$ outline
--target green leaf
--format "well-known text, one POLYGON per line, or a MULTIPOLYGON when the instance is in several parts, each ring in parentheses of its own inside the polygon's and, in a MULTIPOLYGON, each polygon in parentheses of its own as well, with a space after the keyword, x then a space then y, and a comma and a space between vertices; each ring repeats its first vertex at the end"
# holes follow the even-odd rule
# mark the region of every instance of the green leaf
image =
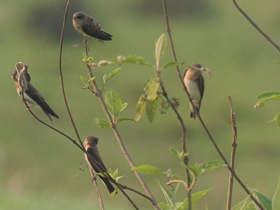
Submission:
POLYGON ((141 119, 142 115, 145 110, 147 104, 146 99, 147 98, 143 95, 139 98, 136 108, 136 114, 134 120, 137 122, 141 119))
POLYGON ((157 175, 162 174, 161 170, 158 168, 154 166, 150 165, 140 165, 142 166, 134 167, 132 170, 132 171, 137 172, 143 174, 157 175))
POLYGON ((278 180, 278 184, 275 192, 272 199, 272 209, 275 210, 279 210, 280 208, 280 177, 278 180))
POLYGON ((112 176, 113 178, 117 177, 119 171, 118 168, 113 172, 112 176))
POLYGON ((96 78, 96 76, 93 77, 88 80, 88 83, 93 82, 96 78))
MULTIPOLYGON (((193 209, 195 209, 195 206, 198 201, 199 200, 204 196, 210 191, 211 191, 211 189, 207 189, 207 190, 200 191, 192 194, 191 201, 192 210, 193 209)), ((188 202, 189 204, 188 198, 186 198, 181 205, 181 206, 176 209, 181 210, 187 210, 188 208, 188 202)))
POLYGON ((122 108, 122 101, 119 96, 119 95, 116 91, 112 90, 110 90, 105 93, 105 103, 108 109, 108 110, 112 116, 117 117, 120 112, 122 108))
POLYGON ((166 38, 165 34, 162 34, 158 39, 156 43, 155 50, 156 67, 158 70, 160 67, 160 58, 163 53, 164 53, 164 49, 166 45, 164 45, 166 42, 166 38))
POLYGON ((156 76, 155 78, 151 79, 147 84, 145 88, 145 91, 147 95, 147 99, 151 101, 156 100, 157 96, 157 92, 160 84, 159 85, 159 80, 156 76))
POLYGON ((152 122, 155 116, 158 109, 159 103, 160 100, 157 99, 153 101, 149 101, 148 99, 146 109, 147 116, 150 122, 152 122))
POLYGON ((124 103, 121 105, 121 109, 120 112, 121 112, 127 107, 128 103, 124 103))
POLYGON ((261 94, 257 97, 261 99, 261 100, 256 103, 254 107, 257 109, 258 108, 263 107, 265 102, 273 100, 279 100, 280 98, 280 92, 269 92, 261 94))
POLYGON ((164 65, 164 69, 171 67, 173 67, 181 64, 179 62, 171 61, 172 62, 168 62, 168 63, 164 65))
POLYGON ((103 83, 105 84, 106 83, 108 79, 108 75, 106 74, 104 74, 103 77, 103 83))
POLYGON ((170 147, 169 150, 170 152, 179 158, 181 157, 179 157, 180 153, 179 150, 175 149, 174 147, 170 147))
POLYGON ((128 56, 118 56, 117 59, 113 59, 112 62, 117 63, 125 63, 136 64, 140 64, 145 65, 152 66, 151 64, 147 63, 143 57, 134 55, 130 55, 128 56))
POLYGON ((109 73, 109 78, 111 78, 117 74, 121 69, 121 67, 119 67, 113 70, 109 73))
POLYGON ((87 86, 88 84, 88 82, 86 78, 82 76, 80 76, 80 78, 84 85, 87 86))
POLYGON ((135 122, 135 120, 131 118, 120 118, 116 121, 118 122, 125 121, 131 121, 135 122))
POLYGON ((165 198, 167 205, 170 206, 171 209, 174 209, 175 208, 174 197, 165 187, 160 184, 160 182, 158 182, 158 183, 163 194, 165 198))
POLYGON ((262 99, 268 98, 276 95, 280 95, 280 92, 274 91, 270 92, 266 92, 261 94, 257 96, 257 98, 262 99))
POLYGON ((99 118, 95 119, 95 124, 98 125, 99 128, 110 128, 111 127, 110 123, 106 120, 104 119, 99 118))
POLYGON ((201 168, 198 166, 187 166, 188 169, 193 172, 193 173, 196 178, 200 176, 201 174, 201 168))
POLYGON ((159 203, 158 206, 161 210, 172 210, 173 208, 171 206, 164 203, 159 203))
POLYGON ((271 120, 267 122, 269 123, 273 122, 277 122, 277 123, 280 128, 280 112, 276 114, 276 116, 271 120))
POLYGON ((263 205, 266 210, 272 210, 272 201, 267 197, 258 191, 257 190, 253 190, 254 194, 258 199, 262 205, 263 205))
POLYGON ((248 205, 248 201, 250 198, 250 196, 247 196, 244 200, 235 205, 232 209, 233 210, 246 210, 248 205))
POLYGON ((220 167, 227 167, 225 163, 221 160, 213 160, 215 161, 210 161, 206 163, 201 164, 200 167, 201 171, 201 175, 211 171, 220 167))

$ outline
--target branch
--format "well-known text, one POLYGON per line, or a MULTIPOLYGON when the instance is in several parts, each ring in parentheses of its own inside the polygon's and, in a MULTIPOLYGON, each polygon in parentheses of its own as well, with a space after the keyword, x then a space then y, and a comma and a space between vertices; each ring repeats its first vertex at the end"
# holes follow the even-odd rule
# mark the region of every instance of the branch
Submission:
MULTIPOLYGON (((250 197, 254 202, 261 210, 265 210, 263 206, 257 201, 249 190, 246 186, 240 179, 236 174, 235 172, 230 166, 228 162, 218 146, 215 141, 211 134, 200 115, 200 114, 196 108, 195 107, 192 101, 189 93, 185 85, 181 74, 180 75, 180 70, 178 64, 176 67, 177 71, 177 73, 184 89, 188 97, 189 101, 194 108, 195 111, 198 118, 204 129, 207 134, 208 137, 221 158, 227 166, 229 170, 230 170, 234 177, 240 185, 244 190, 250 197)), ((177 59, 175 50, 173 42, 170 28, 169 23, 167 10, 166 1, 164 0, 162 0, 163 4, 164 13, 165 17, 167 30, 172 49, 173 57, 174 57, 174 61, 177 62, 177 59)))
POLYGON ((62 70, 62 54, 64 37, 65 25, 67 17, 68 10, 70 2, 70 0, 67 0, 67 3, 65 9, 63 20, 61 35, 60 40, 59 57, 59 68, 60 78, 62 93, 64 101, 67 111, 68 114, 72 125, 78 139, 81 146, 81 147, 85 148, 84 147, 77 129, 73 118, 67 101, 64 85, 63 75, 62 70))
MULTIPOLYGON (((237 130, 235 112, 234 114, 232 100, 230 95, 228 95, 228 99, 230 104, 230 112, 232 128, 232 136, 233 134, 232 140, 233 138, 232 143, 231 160, 230 167, 231 165, 232 170, 234 170, 235 164, 235 155, 237 144, 237 130)), ((227 210, 231 210, 232 197, 233 185, 233 175, 230 171, 229 181, 229 185, 227 199, 227 210)))
POLYGON ((255 22, 240 8, 236 1, 237 0, 233 0, 233 2, 236 7, 239 11, 248 21, 265 39, 271 44, 279 51, 280 51, 280 46, 275 43, 265 32, 261 30, 255 22))
MULTIPOLYGON (((94 94, 96 95, 106 117, 110 124, 114 134, 122 152, 128 163, 131 168, 132 169, 136 167, 128 152, 120 135, 115 123, 114 122, 106 106, 102 95, 102 91, 99 88, 95 80, 94 80, 92 81, 91 82, 91 86, 92 84, 94 94)), ((157 204, 157 202, 154 197, 143 178, 142 175, 136 172, 133 172, 142 186, 147 195, 151 198, 154 209, 160 210, 157 204)), ((93 78, 93 74, 91 68, 91 67, 87 62, 86 64, 89 78, 93 78)), ((84 37, 84 45, 87 57, 88 57, 88 53, 89 49, 87 45, 87 41, 84 37)))
MULTIPOLYGON (((186 144, 186 132, 187 130, 185 125, 183 119, 174 105, 168 96, 168 95, 164 86, 163 82, 161 78, 161 74, 160 69, 156 68, 156 73, 159 80, 159 81, 163 96, 165 97, 168 103, 172 108, 176 115, 178 120, 181 125, 182 129, 182 135, 181 139, 182 149, 185 154, 187 153, 186 144)), ((190 205, 188 207, 189 210, 191 210, 191 189, 192 191, 191 182, 190 173, 188 169, 186 169, 187 189, 188 194, 187 194, 190 205)), ((189 160, 188 156, 185 156, 184 161, 184 162, 188 167, 189 160)), ((159 66, 158 64, 157 66, 159 66)))
POLYGON ((99 187, 97 183, 97 181, 95 177, 94 179, 92 179, 98 198, 99 204, 101 210, 105 210, 104 206, 103 201, 99 187))

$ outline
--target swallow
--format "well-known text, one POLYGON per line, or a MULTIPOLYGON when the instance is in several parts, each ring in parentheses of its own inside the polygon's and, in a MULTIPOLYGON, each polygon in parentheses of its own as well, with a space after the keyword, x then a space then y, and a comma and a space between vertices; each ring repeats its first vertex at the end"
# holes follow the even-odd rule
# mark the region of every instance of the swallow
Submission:
POLYGON ((105 166, 98 151, 97 146, 98 142, 98 138, 93 136, 88 136, 84 142, 84 146, 88 154, 88 156, 85 152, 85 158, 88 164, 92 179, 96 178, 95 177, 95 172, 99 176, 103 183, 106 187, 110 193, 114 192, 115 188, 114 187, 111 183, 109 179, 104 173, 105 171, 107 175, 108 174, 105 166), (104 174, 104 176, 100 175, 98 174, 104 174))
MULTIPOLYGON (((194 105, 198 112, 199 112, 201 105, 201 101, 203 96, 204 90, 204 79, 201 73, 203 72, 193 68, 187 68, 184 74, 184 83, 190 95, 192 101, 194 105)), ((190 117, 196 119, 196 114, 194 108, 190 102, 190 117)), ((202 68, 200 64, 196 63, 194 64, 192 64, 192 66, 198 68, 202 68)))
MULTIPOLYGON (((31 105, 35 105, 39 106, 48 117, 52 122, 52 120, 50 116, 51 115, 57 118, 59 118, 57 114, 53 111, 45 101, 45 100, 40 94, 32 85, 31 82, 30 84, 31 78, 27 71, 23 73, 26 80, 26 90, 24 90, 23 96, 25 101, 31 106, 31 105)), ((18 79, 19 76, 17 71, 16 70, 12 72, 11 77, 15 84, 17 92, 20 97, 22 96, 22 89, 20 86, 18 79)))
POLYGON ((108 32, 107 34, 103 29, 102 30, 100 24, 95 21, 92 17, 82 12, 77 12, 75 13, 74 13, 72 21, 74 26, 75 30, 82 34, 82 35, 86 37, 88 36, 93 37, 99 40, 104 41, 112 40, 112 34, 111 36, 108 32))

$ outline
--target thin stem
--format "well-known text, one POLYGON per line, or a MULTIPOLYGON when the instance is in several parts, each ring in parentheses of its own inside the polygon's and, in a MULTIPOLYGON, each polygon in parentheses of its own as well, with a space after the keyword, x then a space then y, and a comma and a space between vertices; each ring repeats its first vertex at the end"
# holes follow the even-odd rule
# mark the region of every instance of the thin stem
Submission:
POLYGON ((60 39, 59 56, 59 68, 60 78, 62 93, 64 101, 67 111, 69 117, 74 130, 77 137, 82 148, 83 147, 84 147, 81 139, 76 126, 70 110, 66 96, 64 84, 64 82, 62 70, 62 57, 63 45, 64 37, 65 25, 67 17, 69 5, 70 4, 70 0, 67 0, 67 3, 65 9, 63 20, 61 35, 60 39))
MULTIPOLYGON (((131 168, 132 169, 136 167, 133 161, 128 153, 121 137, 115 123, 114 122, 106 106, 102 95, 102 91, 99 89, 97 84, 95 80, 94 79, 91 83, 94 90, 95 95, 96 95, 105 115, 110 124, 117 141, 124 156, 128 163, 131 168)), ((153 205, 155 209, 159 210, 159 208, 155 199, 149 188, 143 178, 142 175, 136 172, 133 172, 137 178, 145 192, 150 197, 152 201, 152 205, 153 205)), ((86 65, 88 70, 88 74, 89 78, 93 78, 93 72, 92 74, 91 66, 87 63, 86 65)), ((88 57, 88 48, 86 40, 84 38, 84 45, 87 57, 88 57)))
POLYGON ((97 183, 97 181, 98 180, 94 179, 92 180, 97 194, 98 198, 99 205, 101 210, 105 210, 103 201, 99 187, 97 183))
POLYGON ((279 51, 280 51, 280 46, 275 43, 270 37, 270 36, 265 33, 265 32, 261 30, 255 22, 243 11, 237 3, 236 0, 233 0, 233 2, 236 7, 239 11, 249 22, 266 40, 271 44, 279 51))
MULTIPOLYGON (((165 88, 163 82, 161 78, 161 74, 160 69, 156 69, 156 73, 159 80, 159 81, 163 96, 165 97, 168 103, 171 107, 175 113, 180 124, 182 128, 182 135, 181 139, 182 149, 185 154, 187 153, 186 144, 186 140, 185 142, 186 136, 186 132, 187 130, 185 125, 183 119, 169 97, 165 88)), ((188 203, 191 203, 191 192, 192 190, 190 182, 191 182, 190 173, 188 169, 186 169, 187 189, 187 193, 188 199, 190 202, 188 203)), ((188 156, 185 156, 184 161, 184 162, 187 166, 189 162, 189 160, 188 156)), ((191 210, 191 205, 188 205, 189 209, 191 210)))
POLYGON ((23 97, 23 101, 27 109, 34 118, 41 123, 46 126, 58 133, 62 135, 68 139, 80 149, 84 152, 85 151, 84 148, 83 148, 72 138, 63 132, 57 129, 43 121, 36 116, 32 111, 26 102, 24 98, 23 97))
MULTIPOLYGON (((230 115, 232 127, 232 144, 231 157, 231 161, 230 165, 233 170, 234 170, 235 164, 235 155, 237 144, 237 130, 235 112, 234 114, 232 100, 230 95, 228 95, 228 98, 230 106, 230 115)), ((229 185, 227 199, 227 210, 231 210, 232 197, 233 185, 233 176, 232 172, 230 172, 229 181, 229 185)))
MULTIPOLYGON (((264 210, 264 209, 261 204, 257 201, 249 190, 246 186, 240 179, 236 174, 235 172, 230 166, 228 162, 216 143, 210 132, 204 122, 196 108, 195 109, 196 115, 198 118, 204 129, 207 134, 208 137, 221 158, 227 166, 228 168, 232 173, 234 177, 240 185, 244 190, 250 197, 258 207, 262 210, 264 210)), ((177 62, 177 59, 175 49, 172 38, 172 36, 169 24, 167 9, 166 2, 165 0, 162 0, 165 18, 167 30, 172 49, 173 57, 174 57, 174 61, 177 62)), ((180 70, 178 65, 176 66, 177 72, 177 73, 184 89, 184 90, 188 97, 189 101, 193 107, 195 107, 192 101, 189 93, 185 85, 181 74, 180 75, 180 70)))

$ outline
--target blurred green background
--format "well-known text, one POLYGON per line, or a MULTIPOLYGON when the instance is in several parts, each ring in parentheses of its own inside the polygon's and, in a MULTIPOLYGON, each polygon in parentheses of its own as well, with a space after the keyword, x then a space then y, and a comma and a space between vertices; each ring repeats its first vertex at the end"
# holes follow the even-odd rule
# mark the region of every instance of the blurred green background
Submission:
MULTIPOLYGON (((74 133, 65 110, 61 92, 58 67, 59 41, 62 19, 66 1, 43 1, 27 0, 25 1, 1 1, 0 6, 0 54, 3 65, 0 72, 1 79, 0 162, 0 210, 71 209, 99 209, 94 189, 86 165, 81 172, 79 168, 83 155, 71 142, 40 124, 26 111, 17 94, 10 76, 18 60, 29 64, 29 72, 32 78, 32 83, 61 118, 53 120, 52 125, 74 137, 74 133)), ((236 157, 236 171, 249 188, 255 188, 271 197, 275 189, 279 174, 280 129, 274 124, 267 123, 279 110, 279 102, 269 103, 259 111, 253 109, 258 94, 268 91, 279 91, 279 64, 273 61, 279 60, 279 54, 238 12, 231 1, 181 0, 167 0, 174 42, 179 60, 190 64, 197 62, 212 70, 212 78, 205 75, 206 85, 201 114, 224 154, 229 158, 232 138, 231 126, 228 122, 229 114, 228 93, 232 96, 237 119, 238 131, 238 145, 236 157)), ((68 101, 81 136, 95 135, 99 137, 99 149, 108 168, 119 168, 120 174, 125 175, 121 182, 129 186, 142 190, 138 182, 121 153, 111 130, 99 129, 94 123, 95 118, 104 116, 96 98, 82 87, 80 76, 86 76, 86 69, 81 60, 84 51, 80 37, 72 27, 71 16, 76 11, 83 11, 91 15, 102 25, 103 29, 114 36, 112 41, 103 44, 95 40, 90 40, 90 52, 96 61, 103 59, 110 59, 119 55, 141 55, 149 62, 154 63, 153 52, 155 41, 165 30, 161 0, 146 0, 138 1, 124 0, 76 1, 72 0, 67 21, 62 64, 68 101)), ((145 115, 139 123, 123 122, 118 127, 128 150, 137 165, 146 164, 156 165, 163 170, 172 169, 174 173, 184 176, 184 172, 175 156, 168 151, 171 146, 180 149, 180 127, 174 114, 170 109, 166 115, 158 114, 151 125, 145 115)), ((187 142, 191 163, 220 159, 198 121, 190 119, 188 103, 174 68, 169 68, 163 72, 162 76, 170 96, 180 98, 180 113, 184 116, 187 127, 187 142)), ((142 94, 141 87, 154 73, 150 68, 126 64, 121 71, 110 83, 108 87, 118 91, 123 101, 128 103, 128 108, 120 116, 133 118, 138 97, 142 94)), ((228 174, 227 169, 222 168, 200 178, 193 192, 204 189, 213 188, 211 192, 200 201, 197 209, 224 209, 226 201, 228 174)), ((276 0, 266 2, 245 0, 240 4, 276 42, 280 42, 279 33, 280 8, 276 0)), ((106 209, 123 210, 133 209, 123 195, 119 194, 114 198, 110 198, 105 188, 100 184, 106 209)), ((164 198, 156 181, 164 182, 166 178, 155 176, 143 176, 159 202, 163 202, 164 198)), ((130 194, 140 209, 152 209, 148 202, 136 195, 130 194)), ((245 197, 243 190, 235 183, 233 204, 245 197)), ((103 73, 109 73, 112 67, 96 69, 97 81, 101 82, 103 73)), ((169 46, 162 62, 167 62, 172 60, 169 46)), ((49 122, 45 115, 38 109, 32 109, 44 120, 49 122)), ((183 189, 178 196, 178 202, 186 196, 183 189)))

